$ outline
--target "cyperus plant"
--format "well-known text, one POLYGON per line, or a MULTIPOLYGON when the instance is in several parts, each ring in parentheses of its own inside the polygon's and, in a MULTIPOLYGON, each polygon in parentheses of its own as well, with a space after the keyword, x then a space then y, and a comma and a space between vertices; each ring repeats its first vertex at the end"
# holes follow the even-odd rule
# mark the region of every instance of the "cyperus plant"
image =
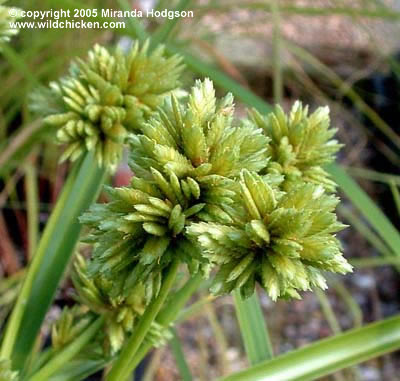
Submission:
MULTIPOLYGON (((36 107, 46 118, 46 128, 57 130, 57 139, 66 149, 62 159, 72 159, 70 173, 34 256, 3 340, 0 356, 0 379, 26 381, 81 380, 100 369, 107 369, 105 376, 108 381, 125 380, 151 347, 168 341, 169 327, 204 277, 216 273, 211 291, 218 294, 234 291, 240 328, 251 365, 274 355, 269 345, 256 345, 267 338, 259 331, 265 326, 260 308, 256 320, 252 306, 258 303, 257 294, 244 301, 239 296, 249 297, 258 282, 273 299, 300 297, 303 290, 325 286, 323 271, 343 273, 352 269, 343 258, 336 234, 344 226, 336 220, 335 209, 338 199, 333 196, 336 185, 322 167, 332 161, 340 145, 334 139, 327 108, 320 108, 311 114, 297 102, 288 116, 278 107, 268 116, 252 110, 244 121, 234 120, 232 96, 216 100, 211 80, 196 84, 187 100, 173 96, 182 67, 180 58, 166 54, 156 45, 176 27, 177 20, 167 20, 151 37, 151 45, 124 53, 96 46, 85 60, 76 60, 69 75, 34 96, 36 107), (71 267, 77 305, 65 309, 52 328, 52 347, 37 354, 35 343, 46 312, 75 247, 81 228, 78 215, 87 228, 84 239, 90 246, 87 259, 77 255, 71 267), (88 206, 95 200, 106 173, 115 170, 125 146, 129 150, 130 164, 135 174, 128 187, 106 189, 107 203, 88 206), (246 334, 253 351, 263 352, 253 357, 246 344, 246 334), (191 271, 178 278, 176 273, 187 268, 191 271)), ((227 378, 231 380, 279 379, 284 380, 311 380, 333 371, 399 347, 400 317, 307 347, 227 378), (359 350, 353 351, 352 342, 359 350)), ((216 83, 262 113, 271 110, 265 102, 214 67, 185 52, 184 44, 175 44, 170 37, 165 52, 182 52, 187 65, 202 76, 214 78, 216 83)), ((397 252, 398 232, 389 224, 381 224, 382 218, 359 189, 352 197, 356 206, 364 203, 367 217, 393 251, 397 252)), ((29 79, 36 79, 15 53, 5 47, 6 58, 29 79)), ((130 20, 124 32, 144 41, 148 36, 138 20, 130 20)), ((330 170, 343 189, 356 188, 341 169, 330 170)), ((277 47, 275 71, 279 88, 279 51, 277 47)), ((191 1, 181 0, 176 9, 186 9, 191 1)), ((278 21, 279 8, 266 6, 278 21)), ((121 0, 120 6, 130 10, 128 2, 121 0)), ((34 47, 23 58, 34 57, 34 47)), ((289 42, 275 37, 276 45, 289 42)))
MULTIPOLYGON (((205 278, 216 271, 211 291, 218 294, 239 290, 245 299, 253 294, 257 281, 273 299, 299 297, 301 291, 326 287, 322 271, 345 273, 352 269, 343 257, 336 233, 345 226, 336 220, 335 208, 339 200, 332 194, 336 186, 321 167, 332 160, 340 145, 332 138, 336 130, 330 128, 328 111, 325 107, 310 114, 297 102, 287 117, 279 107, 266 118, 253 110, 245 120, 235 120, 232 94, 217 100, 213 84, 209 79, 197 81, 185 99, 174 94, 182 67, 179 56, 165 57, 161 47, 150 53, 148 43, 140 49, 137 42, 128 54, 95 46, 86 61, 78 60, 72 66, 69 75, 36 94, 34 109, 41 112, 47 124, 56 128, 57 141, 67 146, 61 160, 94 160, 102 172, 115 170, 126 146, 134 175, 128 187, 105 187, 109 202, 93 204, 79 219, 89 229, 84 239, 91 247, 90 257, 76 256, 72 278, 80 306, 65 309, 52 328, 53 347, 50 360, 31 376, 34 381, 40 381, 57 372, 63 359, 69 360, 80 352, 87 361, 93 357, 113 362, 107 381, 125 379, 140 356, 143 347, 162 345, 170 338, 168 326, 173 316, 174 295, 172 291, 180 264, 186 264, 192 279, 200 275, 205 278), (157 320, 160 310, 164 318, 157 320)), ((32 280, 40 264, 46 266, 46 254, 55 252, 45 239, 28 279, 32 280)), ((71 178, 71 184, 85 174, 79 174, 71 178)), ((85 194, 75 187, 71 195, 85 194)), ((9 349, 4 349, 5 359, 9 358, 9 349)), ((6 372, 12 368, 2 362, 6 372)), ((69 220, 77 217, 66 212, 69 220)), ((190 293, 176 293, 188 298, 190 293)))
MULTIPOLYGON (((97 46, 90 53, 87 61, 78 60, 71 68, 70 75, 58 82, 51 85, 50 90, 42 89, 34 94, 32 110, 36 111, 45 117, 47 125, 51 125, 58 129, 57 135, 59 142, 67 144, 62 160, 68 157, 76 161, 40 241, 6 330, 1 350, 1 356, 8 360, 12 357, 14 367, 21 368, 30 354, 46 312, 50 305, 58 284, 74 249, 81 229, 78 218, 98 194, 106 173, 115 169, 124 147, 124 142, 128 134, 139 128, 140 124, 150 117, 166 96, 178 86, 178 77, 182 69, 181 60, 178 56, 166 57, 162 47, 148 53, 148 44, 144 44, 140 49, 137 42, 127 55, 117 51, 111 54, 104 48, 97 46)), ((102 321, 97 321, 94 327, 99 325, 102 321)))
MULTIPOLYGON (((186 263, 192 275, 200 271, 206 277, 213 266, 219 268, 211 291, 220 294, 240 288, 243 298, 252 295, 257 280, 274 300, 278 298, 300 297, 298 291, 327 287, 321 271, 345 273, 352 270, 340 252, 340 244, 334 234, 345 227, 337 221, 334 211, 339 199, 326 193, 325 187, 333 190, 332 182, 319 166, 329 160, 339 147, 335 142, 326 143, 335 131, 330 129, 326 109, 320 110, 310 116, 297 103, 287 121, 281 113, 272 131, 261 116, 253 112, 254 119, 235 124, 233 117, 233 100, 231 94, 217 102, 211 80, 196 83, 186 101, 178 101, 173 94, 139 130, 130 136, 131 168, 136 173, 129 187, 109 189, 110 203, 94 205, 80 220, 92 229, 86 242, 93 243, 92 257, 89 261, 87 275, 93 279, 99 276, 107 282, 111 295, 129 299, 138 285, 143 285, 155 299, 164 281, 160 274, 177 263, 186 263), (285 152, 293 153, 289 162, 282 159, 285 152), (332 147, 327 154, 323 154, 325 147, 332 147), (292 146, 288 148, 289 136, 292 146)), ((142 319, 149 322, 145 328, 138 326, 142 338, 138 340, 135 331, 108 378, 113 381, 127 374, 131 360, 157 314, 153 312, 142 319)))

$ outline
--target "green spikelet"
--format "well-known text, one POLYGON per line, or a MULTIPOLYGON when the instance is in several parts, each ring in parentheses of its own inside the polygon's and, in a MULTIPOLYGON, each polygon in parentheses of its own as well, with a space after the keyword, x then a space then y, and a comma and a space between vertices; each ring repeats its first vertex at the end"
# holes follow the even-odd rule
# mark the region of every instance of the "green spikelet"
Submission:
POLYGON ((329 107, 320 107, 313 113, 308 115, 308 107, 304 107, 298 100, 293 106, 290 114, 286 115, 280 106, 276 106, 275 111, 264 117, 255 110, 249 112, 250 119, 258 127, 263 129, 265 134, 271 138, 269 153, 271 160, 267 169, 268 173, 276 173, 285 175, 283 187, 287 189, 300 180, 311 183, 323 185, 327 191, 334 191, 336 186, 322 166, 333 161, 336 153, 342 147, 336 140, 332 139, 337 130, 330 127, 329 107))
MULTIPOLYGON (((154 277, 152 284, 148 283, 146 287, 141 283, 137 283, 127 295, 123 291, 126 278, 122 278, 116 279, 112 282, 100 275, 91 276, 88 272, 88 263, 79 253, 74 264, 74 270, 72 278, 80 301, 85 306, 92 312, 99 315, 104 315, 105 319, 105 332, 103 344, 104 355, 113 355, 120 350, 125 340, 129 335, 134 334, 134 330, 137 323, 154 294, 158 293, 161 281, 160 277, 154 277)), ((58 345, 71 335, 76 335, 78 330, 82 330, 82 323, 78 325, 72 325, 74 311, 66 311, 64 316, 64 312, 58 323, 53 330, 53 346, 55 341, 58 345), (68 327, 73 328, 68 332, 68 327)), ((164 345, 169 338, 170 332, 154 323, 146 339, 150 341, 154 346, 164 345)))
MULTIPOLYGON (((299 297, 299 291, 305 291, 314 287, 327 288, 321 270, 344 274, 352 270, 342 255, 340 244, 334 234, 346 226, 337 221, 334 211, 339 199, 325 193, 322 185, 308 184, 299 182, 287 192, 280 192, 268 183, 268 177, 243 170, 240 177, 240 192, 245 212, 245 219, 242 214, 233 219, 238 223, 231 226, 213 223, 193 223, 186 228, 187 234, 196 239, 203 249, 203 254, 212 264, 220 266, 212 288, 213 292, 219 294, 229 292, 238 287, 244 297, 252 295, 256 281, 264 288, 272 299, 299 297)), ((232 213, 240 213, 238 204, 232 213)))
POLYGON ((63 348, 75 339, 88 325, 91 321, 91 317, 87 314, 87 310, 86 306, 75 305, 75 306, 71 308, 67 307, 64 308, 60 316, 52 326, 51 337, 52 341, 52 345, 54 349, 59 350, 63 348))
POLYGON ((11 369, 11 362, 10 360, 0 359, 0 381, 18 381, 19 379, 18 372, 11 369))
POLYGON ((11 28, 10 23, 12 23, 19 19, 20 9, 13 7, 12 8, 2 5, 8 0, 0 0, 0 52, 1 50, 1 46, 5 43, 9 41, 11 37, 15 35, 19 32, 18 29, 11 28))
POLYGON ((148 53, 148 41, 140 49, 138 43, 134 44, 130 52, 126 55, 119 51, 112 53, 97 44, 89 53, 86 61, 78 60, 71 67, 69 76, 50 84, 50 90, 40 90, 33 97, 32 109, 43 114, 47 123, 58 128, 57 137, 59 143, 66 144, 66 149, 61 159, 75 160, 87 151, 94 151, 99 163, 114 171, 121 157, 123 146, 128 133, 138 129, 142 123, 150 117, 168 94, 179 86, 178 78, 182 70, 181 59, 176 56, 165 58, 163 47, 158 48, 152 53, 148 53))

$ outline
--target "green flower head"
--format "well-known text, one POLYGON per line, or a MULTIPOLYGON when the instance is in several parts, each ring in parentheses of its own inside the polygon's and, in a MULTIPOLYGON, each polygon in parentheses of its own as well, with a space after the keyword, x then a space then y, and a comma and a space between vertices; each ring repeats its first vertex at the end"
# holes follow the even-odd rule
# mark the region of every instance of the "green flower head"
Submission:
POLYGON ((136 175, 132 180, 131 187, 109 189, 111 201, 107 204, 94 205, 80 220, 92 227, 92 239, 95 245, 90 267, 93 273, 100 272, 110 279, 126 276, 125 289, 128 290, 138 282, 145 281, 155 273, 159 273, 176 258, 188 265, 191 272, 208 272, 207 261, 197 246, 184 236, 184 227, 192 221, 211 221, 229 224, 233 222, 228 212, 236 200, 235 179, 240 173, 241 168, 246 167, 252 170, 260 170, 269 163, 266 155, 268 140, 255 126, 232 126, 233 106, 231 94, 217 102, 211 81, 197 82, 186 102, 179 102, 174 96, 159 109, 159 114, 143 124, 142 133, 131 137, 132 156, 131 165, 136 175))
POLYGON ((250 120, 257 126, 263 129, 266 135, 271 138, 269 149, 270 163, 267 169, 268 173, 278 173, 284 175, 285 179, 283 187, 287 189, 299 180, 322 185, 327 191, 334 191, 336 186, 322 166, 333 161, 336 153, 342 146, 332 138, 338 129, 330 128, 329 107, 321 107, 309 116, 308 107, 304 107, 298 100, 293 106, 289 115, 286 115, 280 106, 276 106, 275 110, 266 116, 262 116, 255 109, 249 112, 250 120))
POLYGON ((142 134, 133 137, 131 143, 131 166, 133 171, 142 178, 157 184, 162 193, 162 197, 168 199, 173 205, 180 204, 183 210, 200 203, 203 207, 195 212, 197 218, 207 221, 233 222, 224 210, 233 204, 235 181, 243 167, 256 172, 268 165, 267 151, 269 139, 263 135, 261 130, 252 125, 233 126, 234 107, 231 93, 219 100, 216 99, 212 82, 207 79, 203 82, 197 81, 187 101, 179 103, 173 95, 160 109, 158 114, 142 127, 142 134))
POLYGON ((261 176, 243 169, 240 180, 240 195, 244 206, 242 211, 238 204, 236 209, 235 224, 231 225, 212 223, 193 223, 187 227, 187 234, 196 239, 203 249, 203 254, 212 263, 219 266, 212 289, 215 294, 227 293, 238 287, 244 297, 252 295, 256 281, 264 288, 273 300, 280 298, 299 297, 298 291, 304 291, 315 287, 326 288, 326 283, 320 271, 343 273, 351 271, 351 267, 342 256, 340 244, 334 234, 345 227, 336 218, 334 211, 339 199, 325 193, 323 187, 312 184, 300 183, 287 192, 279 192, 269 185, 268 176, 261 176))
POLYGON ((147 120, 168 94, 179 85, 178 79, 183 67, 179 56, 165 57, 163 46, 150 53, 148 41, 141 49, 137 42, 127 55, 118 50, 112 53, 97 44, 89 53, 86 61, 78 60, 71 67, 69 76, 50 84, 50 89, 35 95, 33 108, 46 114, 45 122, 58 128, 57 138, 60 143, 68 145, 61 159, 75 160, 87 151, 94 151, 100 164, 114 171, 121 157, 124 142, 128 133, 139 129, 141 124, 147 120))
POLYGON ((0 52, 1 50, 1 45, 9 41, 12 36, 16 35, 19 31, 15 28, 11 28, 10 24, 16 21, 20 16, 21 10, 17 8, 13 7, 12 8, 2 5, 8 0, 0 0, 0 52))
MULTIPOLYGON (((145 310, 154 293, 158 292, 161 282, 161 275, 155 276, 152 283, 147 282, 147 288, 141 283, 136 284, 126 296, 123 291, 124 278, 122 278, 111 281, 98 274, 93 277, 89 276, 87 262, 81 255, 77 255, 74 265, 74 270, 72 278, 81 303, 89 308, 89 310, 97 314, 105 316, 105 334, 103 343, 104 353, 113 355, 120 350, 125 340, 133 331, 140 317, 145 310)), ((146 339, 151 341, 152 345, 157 346, 164 345, 166 341, 170 338, 170 332, 154 322, 146 339)), ((67 313, 65 321, 69 322, 73 320, 67 313)), ((74 329, 77 330, 83 323, 76 325, 74 329)), ((67 326, 67 324, 58 324, 61 326, 67 326)))

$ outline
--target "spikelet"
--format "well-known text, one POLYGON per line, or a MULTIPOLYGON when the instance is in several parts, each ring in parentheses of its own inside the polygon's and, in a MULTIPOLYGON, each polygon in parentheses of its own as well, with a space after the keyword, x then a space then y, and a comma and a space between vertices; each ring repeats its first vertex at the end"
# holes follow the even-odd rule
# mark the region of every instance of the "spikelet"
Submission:
POLYGON ((0 0, 0 52, 1 50, 1 45, 9 41, 11 37, 17 34, 19 30, 15 28, 11 28, 10 23, 14 23, 19 17, 21 10, 17 8, 13 7, 12 8, 2 5, 8 0, 0 0))
POLYGON ((248 298, 253 292, 257 281, 274 301, 279 298, 300 298, 299 291, 309 290, 313 287, 326 288, 326 284, 321 271, 326 271, 344 274, 352 269, 342 255, 340 243, 334 234, 346 226, 337 221, 334 210, 339 200, 333 196, 325 193, 322 185, 299 183, 286 193, 278 192, 269 184, 267 178, 243 169, 240 179, 240 192, 247 218, 234 218, 241 223, 229 226, 220 224, 194 223, 186 228, 187 234, 195 239, 203 248, 203 254, 215 265, 219 266, 212 288, 213 293, 220 294, 230 292, 234 289, 240 289, 242 296, 248 298))
POLYGON ((129 132, 137 130, 144 121, 148 119, 168 94, 179 86, 178 78, 182 70, 181 59, 177 56, 165 58, 162 46, 148 54, 148 41, 140 49, 138 43, 134 44, 130 52, 126 55, 119 51, 112 53, 97 44, 89 53, 86 61, 78 60, 72 65, 68 76, 50 84, 50 90, 41 90, 34 94, 31 108, 35 111, 44 114, 46 123, 57 128, 57 142, 67 145, 61 160, 75 160, 87 151, 94 151, 100 166, 104 166, 113 171, 120 160, 125 140, 129 132))
POLYGON ((292 183, 296 184, 299 180, 322 185, 326 190, 334 192, 336 185, 322 166, 333 161, 336 153, 342 146, 333 137, 337 130, 330 127, 329 107, 320 107, 309 116, 308 107, 304 107, 298 100, 293 106, 290 112, 287 116, 280 106, 276 106, 274 111, 267 116, 263 116, 255 110, 249 111, 250 120, 257 126, 263 129, 265 134, 271 139, 269 149, 270 163, 267 169, 268 173, 276 173, 284 175, 285 179, 283 187, 288 190, 292 183))
MULTIPOLYGON (((158 292, 160 285, 160 277, 153 279, 152 287, 145 287, 142 283, 138 283, 127 293, 123 293, 125 278, 116 279, 112 282, 99 274, 93 277, 88 274, 88 263, 79 253, 74 263, 74 271, 72 276, 73 282, 78 294, 79 301, 93 313, 105 316, 103 347, 104 355, 113 355, 119 351, 128 335, 134 334, 134 330, 137 323, 154 294, 158 292)), ((162 327, 154 322, 146 339, 154 346, 164 345, 170 337, 170 331, 162 327)), ((71 311, 67 311, 65 319, 60 319, 58 325, 58 329, 54 328, 53 333, 66 332, 64 328, 72 326, 73 317, 71 315, 71 311)), ((76 323, 71 330, 75 332, 82 327, 82 322, 78 329, 76 323)), ((56 339, 63 335, 59 334, 56 339)), ((58 339, 56 343, 61 342, 58 339)))
POLYGON ((91 317, 87 313, 87 307, 83 305, 76 305, 70 308, 68 307, 64 308, 60 316, 53 324, 51 328, 51 335, 52 345, 55 350, 59 350, 63 348, 70 343, 86 329, 91 321, 91 317))

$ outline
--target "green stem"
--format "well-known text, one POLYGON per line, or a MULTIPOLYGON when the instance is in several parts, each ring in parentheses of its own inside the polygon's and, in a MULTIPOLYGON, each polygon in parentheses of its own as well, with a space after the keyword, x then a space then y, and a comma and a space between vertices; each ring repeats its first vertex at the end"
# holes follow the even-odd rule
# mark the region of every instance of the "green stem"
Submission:
POLYGON ((37 174, 35 168, 32 164, 29 164, 26 169, 25 174, 25 188, 27 203, 27 210, 28 232, 28 258, 31 259, 36 249, 38 237, 39 209, 39 203, 37 178, 37 174))
POLYGON ((174 356, 176 364, 179 370, 180 376, 181 376, 183 381, 192 381, 193 379, 190 369, 187 363, 181 343, 177 333, 175 329, 172 329, 172 332, 173 336, 170 342, 170 346, 174 356))
POLYGON ((240 293, 237 289, 234 293, 234 298, 236 314, 239 324, 241 334, 248 359, 251 365, 254 365, 264 360, 270 360, 273 356, 273 351, 269 335, 256 291, 250 298, 242 300, 240 293))
POLYGON ((114 364, 106 379, 108 381, 122 381, 126 379, 134 368, 132 365, 132 360, 146 336, 152 324, 163 305, 175 280, 178 270, 179 262, 176 260, 171 264, 160 291, 158 295, 145 310, 136 329, 134 334, 130 337, 117 360, 114 364))
MULTIPOLYGON (((43 259, 44 254, 44 250, 39 251, 34 257, 27 273, 17 300, 8 322, 3 341, 0 354, 0 357, 4 359, 11 359, 11 355, 13 351, 15 343, 29 296, 31 292, 33 281, 43 259)), ((77 173, 77 166, 75 166, 65 185, 62 193, 52 214, 48 223, 48 227, 43 234, 42 242, 48 240, 51 236, 52 232, 52 228, 57 221, 62 210, 68 193, 72 186, 77 173)))
MULTIPOLYGON (((167 40, 168 37, 174 28, 180 20, 180 18, 171 18, 162 24, 153 34, 151 39, 151 43, 154 48, 159 44, 167 40)), ((192 1, 193 0, 180 0, 180 1, 174 10, 180 12, 188 8, 192 1)))
POLYGON ((84 348, 91 340, 97 333, 103 325, 104 321, 104 317, 101 316, 94 321, 79 337, 74 340, 60 352, 54 357, 42 368, 32 377, 30 377, 30 381, 45 381, 49 380, 50 376, 54 374, 58 370, 65 364, 68 362, 84 348))
MULTIPOLYGON (((193 277, 194 278, 189 279, 187 283, 177 292, 172 296, 167 305, 158 315, 156 321, 164 327, 168 327, 176 318, 186 303, 198 288, 203 280, 202 276, 198 274, 193 277)), ((141 362, 148 352, 152 347, 152 344, 148 342, 144 342, 136 353, 132 359, 130 364, 133 369, 141 362)))
POLYGON ((277 0, 272 0, 271 4, 271 8, 273 21, 273 27, 272 50, 272 58, 273 80, 273 91, 274 101, 276 104, 281 103, 283 95, 283 83, 281 61, 281 50, 282 40, 280 36, 281 33, 280 28, 281 21, 280 20, 280 13, 279 4, 277 0))

